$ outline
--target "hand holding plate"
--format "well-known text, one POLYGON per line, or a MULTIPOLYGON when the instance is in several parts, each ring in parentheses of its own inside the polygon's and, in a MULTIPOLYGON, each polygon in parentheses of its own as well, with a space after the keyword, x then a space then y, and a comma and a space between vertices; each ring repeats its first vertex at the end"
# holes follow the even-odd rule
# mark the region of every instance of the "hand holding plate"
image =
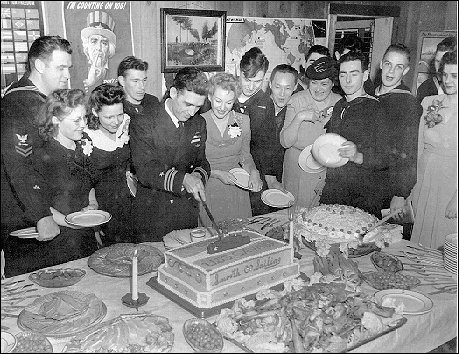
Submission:
POLYGON ((59 226, 55 221, 52 216, 48 216, 41 219, 37 222, 37 230, 39 234, 39 235, 36 240, 43 241, 47 241, 51 240, 60 234, 60 230, 59 226))
POLYGON ((345 141, 338 150, 340 154, 341 157, 347 158, 351 161, 356 163, 361 164, 362 162, 360 162, 362 156, 362 160, 363 162, 363 156, 359 151, 358 153, 357 146, 351 141, 345 141))
POLYGON ((259 171, 257 170, 252 170, 250 173, 248 186, 252 191, 257 192, 261 190, 263 186, 263 183, 260 177, 259 171))
POLYGON ((236 177, 231 172, 219 170, 212 170, 211 175, 215 176, 218 179, 223 183, 227 185, 235 185, 236 177))

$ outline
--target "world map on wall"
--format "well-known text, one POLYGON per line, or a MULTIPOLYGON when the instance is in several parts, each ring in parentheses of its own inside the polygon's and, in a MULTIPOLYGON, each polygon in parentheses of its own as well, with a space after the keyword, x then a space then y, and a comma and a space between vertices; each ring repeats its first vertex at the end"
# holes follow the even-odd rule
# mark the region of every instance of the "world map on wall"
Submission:
MULTIPOLYGON (((307 19, 278 19, 247 17, 236 17, 228 16, 226 26, 226 45, 225 71, 239 76, 239 64, 244 53, 254 46, 259 47, 269 60, 269 68, 264 80, 269 80, 269 75, 272 69, 279 64, 289 64, 298 70, 304 61, 304 56, 312 45, 317 44, 326 45, 326 40, 325 36, 320 38, 314 35, 313 20, 307 19)), ((327 21, 322 20, 325 26, 327 21)))

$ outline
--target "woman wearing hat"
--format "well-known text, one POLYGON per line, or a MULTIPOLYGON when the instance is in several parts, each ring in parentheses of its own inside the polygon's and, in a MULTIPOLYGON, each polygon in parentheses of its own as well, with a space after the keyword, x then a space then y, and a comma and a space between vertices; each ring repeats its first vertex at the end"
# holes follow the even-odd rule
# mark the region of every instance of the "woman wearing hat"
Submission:
POLYGON ((325 182, 325 168, 305 171, 299 166, 298 161, 300 154, 307 146, 312 145, 318 136, 325 133, 324 126, 331 116, 335 103, 342 97, 332 92, 336 70, 334 59, 327 57, 321 57, 306 69, 306 75, 309 79, 308 88, 293 95, 289 102, 283 128, 280 134, 281 145, 286 149, 284 160, 283 182, 285 188, 294 195, 298 205, 309 207, 318 205, 321 192, 325 182))

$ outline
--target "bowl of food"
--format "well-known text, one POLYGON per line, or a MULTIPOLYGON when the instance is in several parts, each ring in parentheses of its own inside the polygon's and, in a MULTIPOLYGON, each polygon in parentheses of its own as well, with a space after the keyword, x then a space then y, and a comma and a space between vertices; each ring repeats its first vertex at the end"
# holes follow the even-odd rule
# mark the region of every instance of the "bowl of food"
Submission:
POLYGON ((53 353, 53 349, 52 345, 46 337, 46 336, 37 333, 27 332, 21 332, 16 335, 17 340, 17 344, 12 353, 53 353))
POLYGON ((193 318, 195 319, 188 319, 184 324, 183 329, 183 333, 186 340, 188 344, 192 347, 195 352, 208 353, 218 353, 222 351, 223 347, 223 336, 215 326, 204 319, 193 318))
POLYGON ((29 275, 29 279, 33 282, 40 286, 50 288, 56 288, 70 286, 75 284, 81 280, 85 275, 86 271, 82 269, 70 268, 60 269, 45 269, 34 272, 29 275))

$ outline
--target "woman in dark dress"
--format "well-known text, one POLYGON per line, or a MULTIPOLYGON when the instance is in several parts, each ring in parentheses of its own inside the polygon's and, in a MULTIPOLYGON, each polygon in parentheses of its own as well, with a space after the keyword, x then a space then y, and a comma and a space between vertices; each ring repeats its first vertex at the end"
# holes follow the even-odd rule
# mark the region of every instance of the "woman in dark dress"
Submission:
POLYGON ((130 171, 131 160, 130 156, 129 137, 128 133, 130 117, 123 113, 123 106, 124 92, 122 87, 109 84, 102 84, 93 90, 88 101, 88 126, 85 131, 90 136, 94 146, 90 159, 96 170, 95 194, 100 209, 109 212, 112 216, 112 220, 101 227, 101 238, 104 246, 121 242, 132 242, 132 229, 131 208, 134 189, 131 193, 126 181, 130 180, 131 187, 134 183, 133 176, 130 171))
POLYGON ((8 257, 6 261, 6 273, 10 276, 21 274, 88 256, 98 249, 93 228, 81 228, 68 224, 65 220, 65 216, 71 213, 91 209, 97 209, 97 203, 94 198, 93 179, 93 169, 88 158, 91 153, 92 145, 88 136, 83 133, 86 122, 85 96, 83 91, 76 89, 59 89, 49 95, 37 122, 40 136, 46 141, 42 147, 35 150, 33 157, 33 167, 37 174, 36 180, 30 182, 34 185, 23 186, 31 191, 31 197, 41 200, 49 206, 53 214, 53 218, 60 227, 60 234, 51 240, 42 242, 35 239, 23 239, 10 237, 8 241, 8 257))

